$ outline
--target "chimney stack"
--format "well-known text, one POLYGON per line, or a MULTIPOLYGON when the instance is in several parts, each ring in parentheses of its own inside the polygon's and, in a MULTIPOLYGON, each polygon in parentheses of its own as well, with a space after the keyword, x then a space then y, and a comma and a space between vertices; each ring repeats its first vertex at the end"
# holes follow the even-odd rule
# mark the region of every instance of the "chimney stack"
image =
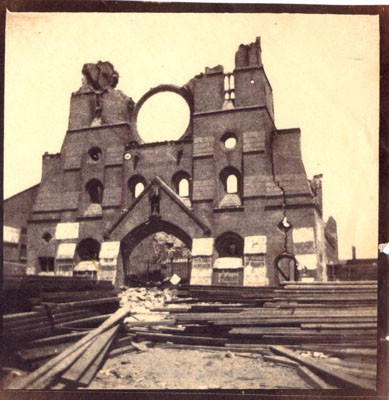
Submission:
POLYGON ((356 258, 356 247, 354 246, 352 246, 352 259, 355 260, 356 258))

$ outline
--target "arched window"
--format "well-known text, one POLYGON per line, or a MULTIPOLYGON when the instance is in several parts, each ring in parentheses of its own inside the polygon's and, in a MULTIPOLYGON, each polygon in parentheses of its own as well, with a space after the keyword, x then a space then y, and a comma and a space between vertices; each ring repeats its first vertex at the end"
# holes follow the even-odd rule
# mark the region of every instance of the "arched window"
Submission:
POLYGON ((230 166, 223 169, 219 175, 220 179, 219 188, 219 208, 230 208, 239 207, 242 205, 241 196, 242 191, 241 184, 241 175, 238 169, 230 166))
POLYGON ((128 182, 129 195, 129 199, 132 200, 136 199, 144 190, 146 185, 146 181, 143 177, 139 175, 134 175, 136 176, 131 177, 128 182))
POLYGON ((143 191, 145 187, 146 186, 142 183, 144 182, 140 182, 136 183, 134 190, 134 197, 137 198, 143 191))
POLYGON ((230 166, 223 169, 220 174, 220 180, 222 187, 222 192, 224 192, 224 194, 237 194, 239 195, 241 191, 240 172, 235 168, 230 166))
POLYGON ((189 181, 187 178, 183 178, 179 181, 178 186, 178 193, 180 197, 189 197, 189 181))
POLYGON ((238 179, 236 175, 235 174, 231 174, 227 176, 226 181, 226 193, 231 194, 238 193, 238 179))
POLYGON ((89 261, 98 260, 99 258, 100 247, 100 243, 96 240, 92 238, 86 238, 79 243, 76 248, 76 252, 81 262, 82 261, 89 261))
POLYGON ((180 197, 189 198, 191 195, 191 178, 189 174, 184 171, 180 171, 175 174, 174 175, 172 179, 172 184, 176 192, 180 197))
POLYGON ((103 185, 100 181, 96 179, 91 179, 86 185, 86 191, 88 194, 90 203, 96 204, 100 204, 102 203, 103 193, 103 185))
POLYGON ((242 257, 243 255, 244 240, 241 236, 233 232, 226 232, 221 235, 216 239, 215 243, 215 247, 218 253, 218 257, 242 257))

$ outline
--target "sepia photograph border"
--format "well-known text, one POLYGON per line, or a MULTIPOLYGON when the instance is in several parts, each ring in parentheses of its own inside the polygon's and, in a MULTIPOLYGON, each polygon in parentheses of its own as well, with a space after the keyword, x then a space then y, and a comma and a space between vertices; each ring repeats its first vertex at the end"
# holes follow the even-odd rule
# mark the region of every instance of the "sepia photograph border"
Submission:
MULTIPOLYGON (((95 1, 57 1, 7 0, 1 11, 1 21, 2 37, 1 44, 2 64, 0 84, 2 106, 0 120, 3 136, 2 147, 4 142, 4 69, 5 47, 5 18, 6 10, 13 12, 70 12, 127 13, 133 12, 174 13, 277 13, 379 15, 380 37, 380 110, 379 133, 379 212, 377 248, 378 261, 378 321, 377 344, 377 391, 337 390, 332 391, 316 390, 248 390, 243 392, 239 390, 212 390, 208 391, 186 390, 147 390, 143 391, 135 390, 119 391, 115 390, 71 392, 45 392, 3 391, 0 396, 4 399, 45 399, 94 398, 99 397, 108 399, 125 398, 161 398, 166 399, 197 398, 233 398, 248 395, 253 398, 341 398, 348 397, 364 399, 371 398, 387 398, 389 392, 388 347, 387 336, 389 332, 388 309, 389 298, 388 285, 389 254, 378 249, 378 244, 385 244, 389 242, 389 50, 389 6, 357 6, 273 4, 207 3, 168 3, 109 1, 105 0, 95 1)), ((3 157, 3 147, 0 155, 3 157)))

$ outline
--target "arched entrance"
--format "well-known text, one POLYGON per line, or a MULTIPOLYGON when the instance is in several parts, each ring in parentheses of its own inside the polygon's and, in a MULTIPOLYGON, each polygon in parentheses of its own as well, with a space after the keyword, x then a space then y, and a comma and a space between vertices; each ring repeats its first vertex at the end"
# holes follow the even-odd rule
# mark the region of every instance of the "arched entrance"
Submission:
POLYGON ((154 282, 158 282, 175 274, 180 276, 182 282, 189 282, 190 274, 190 252, 192 245, 192 240, 190 236, 180 228, 166 221, 159 219, 152 219, 136 227, 125 236, 121 242, 121 251, 125 280, 128 284, 154 282))

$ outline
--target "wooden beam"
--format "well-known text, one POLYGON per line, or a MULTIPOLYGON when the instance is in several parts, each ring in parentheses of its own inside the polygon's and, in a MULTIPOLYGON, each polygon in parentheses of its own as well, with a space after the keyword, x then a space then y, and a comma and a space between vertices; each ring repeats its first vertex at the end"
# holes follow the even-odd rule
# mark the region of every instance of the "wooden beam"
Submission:
POLYGON ((280 354, 289 358, 310 369, 312 372, 317 374, 322 377, 328 382, 332 385, 339 386, 340 388, 344 388, 371 389, 371 383, 365 380, 356 378, 345 373, 339 370, 334 371, 326 365, 326 364, 319 360, 314 360, 307 357, 303 357, 294 351, 290 350, 283 346, 270 346, 271 351, 277 354, 280 354))
MULTIPOLYGON (((84 337, 54 358, 35 371, 25 377, 12 381, 9 386, 9 389, 22 389, 31 388, 32 385, 49 372, 48 381, 70 366, 74 360, 72 358, 74 353, 81 349, 84 345, 88 343, 97 336, 114 325, 118 323, 130 313, 131 307, 129 303, 113 314, 102 324, 97 328, 90 332, 84 337)), ((42 382, 41 389, 45 387, 46 381, 42 382)))
POLYGON ((300 376, 309 384, 314 388, 325 389, 335 389, 338 387, 329 384, 319 377, 306 367, 301 365, 297 368, 300 376))
POLYGON ((61 375, 61 379, 70 382, 76 383, 81 377, 89 368, 108 344, 112 341, 120 325, 115 325, 109 329, 99 335, 87 349, 83 353, 79 359, 77 359, 73 365, 61 375))

